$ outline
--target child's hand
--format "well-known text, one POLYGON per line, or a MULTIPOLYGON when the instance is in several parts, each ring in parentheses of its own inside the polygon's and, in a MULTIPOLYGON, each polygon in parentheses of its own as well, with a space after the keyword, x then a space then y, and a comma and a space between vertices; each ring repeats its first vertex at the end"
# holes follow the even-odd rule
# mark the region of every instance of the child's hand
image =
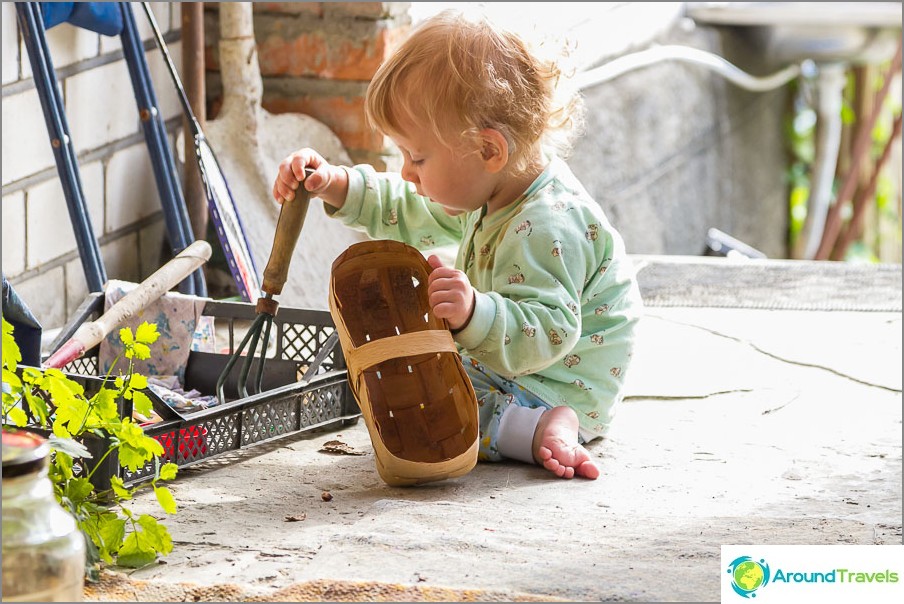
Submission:
POLYGON ((459 330, 466 326, 470 319, 475 305, 475 292, 469 281, 468 277, 463 272, 453 268, 443 266, 442 261, 435 255, 431 255, 428 259, 428 264, 434 269, 430 274, 428 280, 428 300, 436 317, 447 319, 451 330, 459 330))
POLYGON ((313 149, 304 148, 291 154, 280 163, 276 180, 273 186, 273 195, 275 200, 281 204, 285 201, 292 201, 295 197, 295 192, 302 181, 306 190, 318 196, 329 204, 338 208, 343 205, 347 186, 347 181, 343 170, 335 168, 313 149), (305 179, 303 171, 307 168, 313 168, 315 172, 305 179))

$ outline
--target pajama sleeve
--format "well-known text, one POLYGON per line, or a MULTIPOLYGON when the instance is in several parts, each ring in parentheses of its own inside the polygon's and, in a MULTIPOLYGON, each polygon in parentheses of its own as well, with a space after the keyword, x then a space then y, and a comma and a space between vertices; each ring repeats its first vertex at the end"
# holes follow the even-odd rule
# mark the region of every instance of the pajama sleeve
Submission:
POLYGON ((366 232, 372 239, 390 239, 404 242, 419 249, 426 249, 460 242, 463 229, 463 218, 448 216, 439 204, 431 202, 428 198, 418 195, 413 186, 394 173, 378 173, 369 165, 359 165, 352 168, 344 168, 348 174, 349 188, 343 208, 335 210, 325 205, 328 214, 354 229, 366 232))

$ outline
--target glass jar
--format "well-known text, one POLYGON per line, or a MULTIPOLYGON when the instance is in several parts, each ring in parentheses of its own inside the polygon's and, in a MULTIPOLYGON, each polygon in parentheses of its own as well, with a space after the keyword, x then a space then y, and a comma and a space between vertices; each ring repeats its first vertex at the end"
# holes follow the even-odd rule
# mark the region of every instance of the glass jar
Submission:
POLYGON ((85 567, 85 542, 74 518, 57 503, 48 474, 50 447, 44 438, 30 432, 2 430, 2 601, 82 601, 85 567))

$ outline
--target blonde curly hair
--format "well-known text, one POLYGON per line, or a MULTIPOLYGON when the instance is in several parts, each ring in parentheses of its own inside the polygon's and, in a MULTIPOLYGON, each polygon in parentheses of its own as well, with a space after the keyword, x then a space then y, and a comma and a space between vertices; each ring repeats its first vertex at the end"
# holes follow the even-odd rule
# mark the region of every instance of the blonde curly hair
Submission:
POLYGON ((366 119, 371 126, 388 135, 403 134, 399 124, 406 119, 430 128, 437 139, 452 149, 472 143, 474 152, 478 152, 477 137, 480 130, 490 128, 499 131, 508 141, 511 172, 518 173, 527 170, 544 147, 551 147, 561 154, 567 153, 571 139, 582 123, 582 101, 578 94, 570 94, 561 86, 562 74, 556 63, 536 57, 520 37, 498 27, 481 15, 471 16, 457 10, 446 10, 424 21, 377 71, 367 90, 365 102, 366 119))

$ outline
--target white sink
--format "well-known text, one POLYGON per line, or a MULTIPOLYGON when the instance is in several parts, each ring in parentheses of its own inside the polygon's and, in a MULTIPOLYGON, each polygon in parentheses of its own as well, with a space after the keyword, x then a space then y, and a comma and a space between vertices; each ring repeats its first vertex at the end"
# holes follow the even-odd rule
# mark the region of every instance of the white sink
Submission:
POLYGON ((901 36, 902 18, 902 2, 896 2, 786 2, 688 2, 686 6, 686 15, 701 24, 749 27, 752 40, 760 47, 766 58, 781 63, 798 62, 808 59, 819 62, 876 63, 892 58, 901 36))

